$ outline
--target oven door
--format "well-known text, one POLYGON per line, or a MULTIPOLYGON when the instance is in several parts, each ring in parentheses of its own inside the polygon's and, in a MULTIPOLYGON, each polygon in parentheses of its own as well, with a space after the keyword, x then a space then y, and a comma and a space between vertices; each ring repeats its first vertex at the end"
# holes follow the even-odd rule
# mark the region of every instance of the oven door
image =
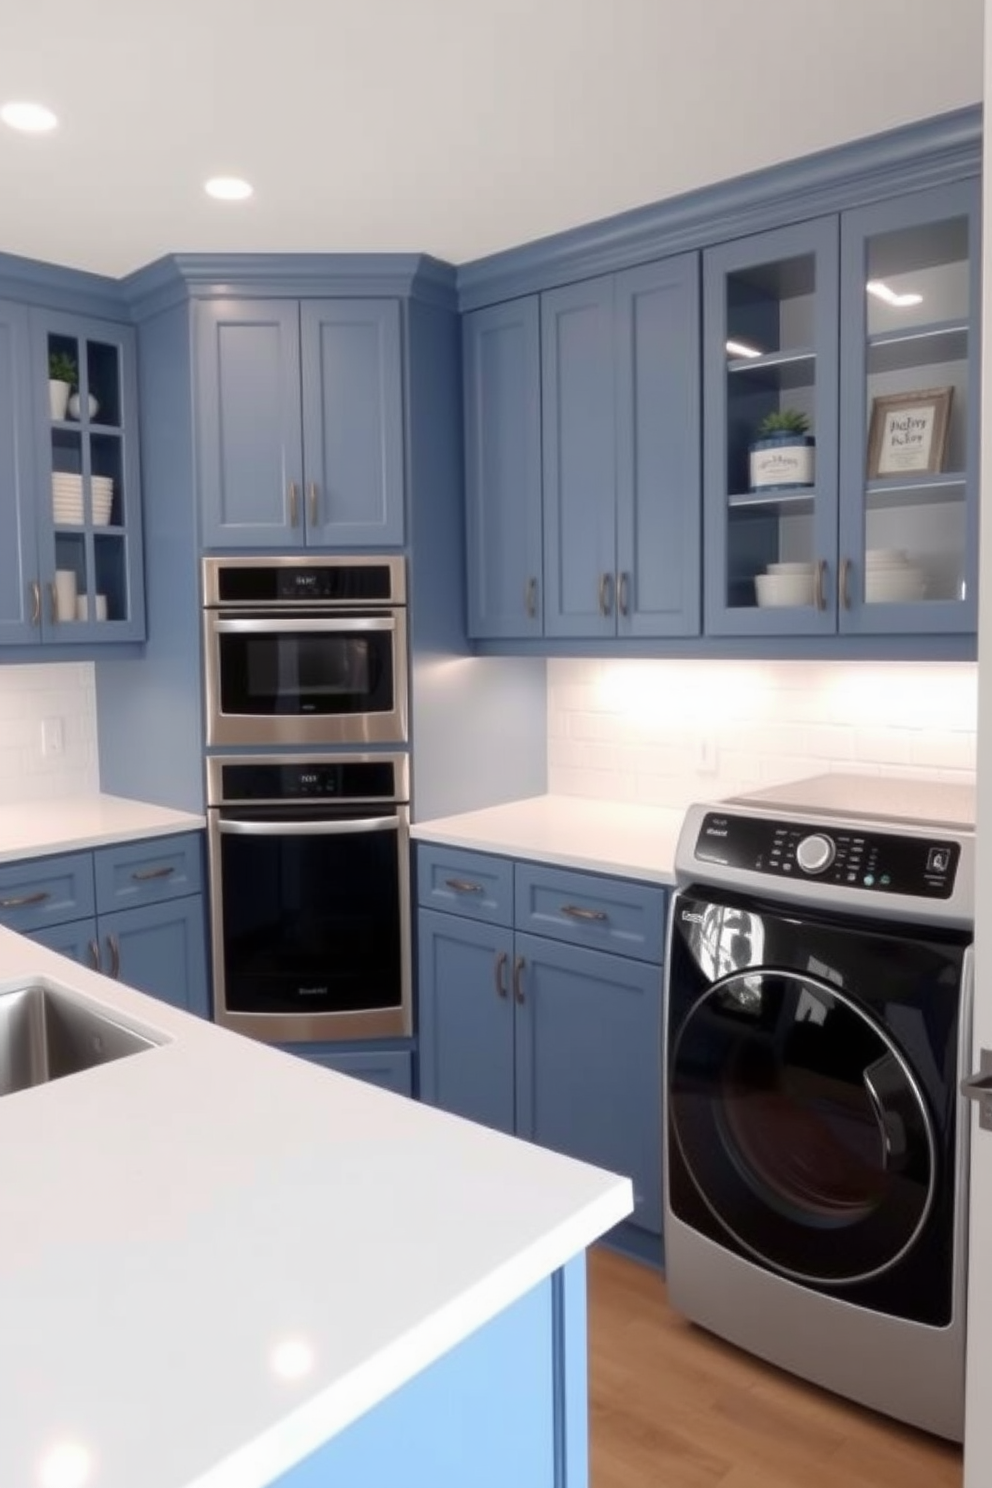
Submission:
POLYGON ((210 808, 209 818, 215 1017, 225 1026, 266 1041, 304 1041, 405 1036, 412 1032, 409 885, 409 820, 407 806, 350 806, 210 808))
POLYGON ((407 738, 407 639, 405 610, 392 609, 371 613, 261 613, 207 609, 204 613, 207 745, 293 745, 355 743, 404 743, 407 738))

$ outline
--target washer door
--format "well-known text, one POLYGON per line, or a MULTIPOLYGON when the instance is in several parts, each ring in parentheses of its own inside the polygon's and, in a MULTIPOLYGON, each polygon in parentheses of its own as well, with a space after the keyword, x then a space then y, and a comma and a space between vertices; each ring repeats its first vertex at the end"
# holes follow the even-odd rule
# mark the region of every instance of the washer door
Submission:
POLYGON ((718 1224, 744 1249, 778 1271, 799 1280, 833 1284, 854 1283, 882 1273, 904 1256, 925 1222, 934 1200, 936 1171, 934 1134, 925 1098, 899 1050, 880 1024, 839 990, 805 973, 757 969, 724 976, 694 1003, 676 1032, 670 1053, 668 1121, 689 1175, 718 1224))

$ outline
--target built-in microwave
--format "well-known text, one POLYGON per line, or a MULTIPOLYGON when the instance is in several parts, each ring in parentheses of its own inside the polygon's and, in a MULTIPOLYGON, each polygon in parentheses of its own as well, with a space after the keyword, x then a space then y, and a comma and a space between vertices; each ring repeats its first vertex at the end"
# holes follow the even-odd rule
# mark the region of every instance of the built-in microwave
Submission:
POLYGON ((408 734, 408 674, 405 564, 402 556, 208 557, 203 564, 203 626, 206 738, 207 746, 299 746, 376 743, 405 744, 408 734))

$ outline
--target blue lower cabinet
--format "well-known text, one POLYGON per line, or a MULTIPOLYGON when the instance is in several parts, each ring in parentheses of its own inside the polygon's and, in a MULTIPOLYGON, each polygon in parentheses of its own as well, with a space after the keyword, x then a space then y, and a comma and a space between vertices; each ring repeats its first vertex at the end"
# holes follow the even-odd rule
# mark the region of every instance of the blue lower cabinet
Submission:
POLYGON ((208 1017, 210 1013, 206 963, 206 939, 202 898, 196 895, 99 916, 100 970, 185 1011, 208 1017))
POLYGON ((343 1050, 335 1046, 307 1044, 281 1045, 284 1051, 344 1074, 360 1079, 400 1095, 411 1096, 413 1092, 412 1055, 409 1049, 391 1050, 364 1049, 360 1050, 343 1050))
POLYGON ((91 969, 97 969, 99 957, 96 920, 92 918, 39 929, 30 933, 30 939, 91 969))

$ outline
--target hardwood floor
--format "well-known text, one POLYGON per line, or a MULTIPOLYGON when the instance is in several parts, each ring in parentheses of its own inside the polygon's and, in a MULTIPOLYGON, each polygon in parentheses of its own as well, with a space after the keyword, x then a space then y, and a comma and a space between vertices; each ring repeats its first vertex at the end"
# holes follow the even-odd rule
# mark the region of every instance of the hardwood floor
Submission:
POLYGON ((591 1488, 842 1488, 960 1488, 962 1477, 960 1449, 831 1395, 757 1360, 686 1322, 667 1307, 663 1278, 653 1270, 600 1247, 589 1255, 591 1488))

